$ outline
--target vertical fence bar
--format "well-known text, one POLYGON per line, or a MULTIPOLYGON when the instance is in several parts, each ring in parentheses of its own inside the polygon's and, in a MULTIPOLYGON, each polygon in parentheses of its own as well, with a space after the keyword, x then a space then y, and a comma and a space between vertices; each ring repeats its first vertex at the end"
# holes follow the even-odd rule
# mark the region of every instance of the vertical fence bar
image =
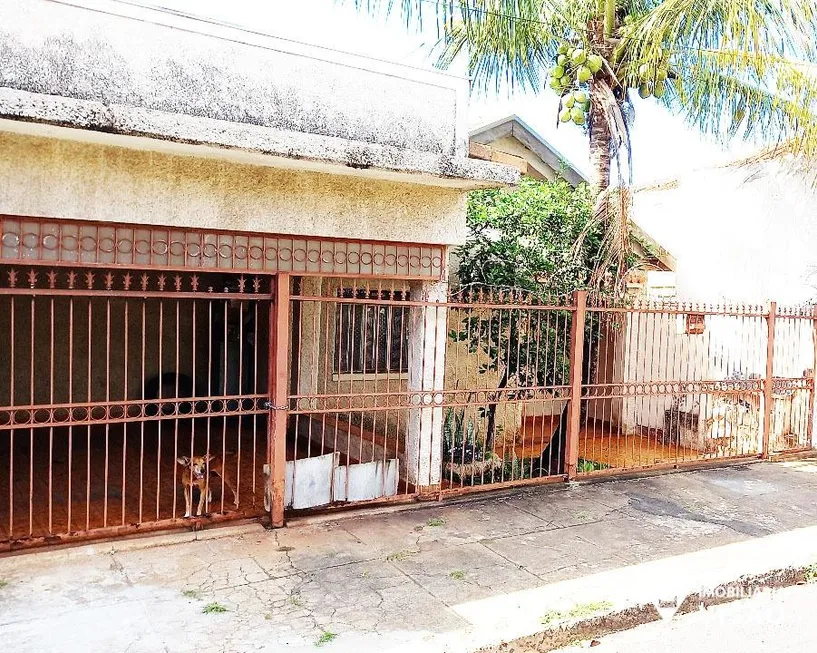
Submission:
POLYGON ((574 479, 577 473, 581 408, 582 378, 585 321, 586 317, 587 291, 581 290, 574 293, 573 302, 575 309, 571 326, 570 341, 570 367, 569 376, 571 389, 568 428, 565 456, 567 479, 574 479))
POLYGON ((286 437, 288 408, 288 371, 290 288, 290 275, 286 273, 277 275, 274 296, 270 312, 268 387, 271 402, 268 432, 268 446, 269 470, 268 485, 270 493, 270 516, 272 528, 284 526, 286 458, 286 437))
POLYGON ((807 444, 808 448, 814 448, 813 435, 813 428, 815 397, 817 394, 817 306, 812 306, 812 322, 813 354, 811 372, 809 400, 807 414, 807 444))
MULTIPOLYGON (((9 353, 10 362, 9 365, 9 379, 10 397, 9 406, 11 407, 15 405, 15 386, 14 386, 16 370, 15 361, 16 342, 15 337, 15 305, 14 296, 10 296, 9 353)), ((14 443, 15 429, 10 429, 9 434, 9 518, 8 524, 9 534, 9 539, 14 539, 14 443)))
POLYGON ((768 336, 767 341, 766 364, 764 392, 763 436, 762 440, 761 457, 765 459, 769 457, 772 406, 773 402, 774 356, 775 328, 775 323, 777 308, 777 302, 770 302, 767 317, 767 328, 768 336))

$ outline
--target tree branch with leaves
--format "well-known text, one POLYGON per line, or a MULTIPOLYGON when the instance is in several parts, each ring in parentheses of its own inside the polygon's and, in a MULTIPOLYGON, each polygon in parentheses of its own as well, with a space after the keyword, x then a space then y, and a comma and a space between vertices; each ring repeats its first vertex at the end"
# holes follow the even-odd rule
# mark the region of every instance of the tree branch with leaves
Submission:
MULTIPOLYGON (((453 342, 465 343, 470 354, 481 357, 480 374, 492 374, 497 379, 495 392, 491 392, 481 415, 485 420, 485 447, 490 451, 497 429, 496 410, 501 401, 526 399, 542 389, 567 385, 570 371, 568 339, 572 316, 569 310, 539 310, 537 306, 562 305, 576 288, 587 287, 599 265, 604 232, 599 224, 593 221, 591 196, 586 184, 574 189, 564 179, 543 182, 524 177, 518 188, 476 191, 469 196, 467 214, 468 238, 456 253, 456 275, 462 296, 473 302, 476 308, 463 311, 457 327, 448 336, 453 342), (479 309, 487 304, 498 308, 479 309), (581 245, 575 245, 581 234, 581 245)), ((588 333, 586 339, 588 346, 595 334, 588 333)))

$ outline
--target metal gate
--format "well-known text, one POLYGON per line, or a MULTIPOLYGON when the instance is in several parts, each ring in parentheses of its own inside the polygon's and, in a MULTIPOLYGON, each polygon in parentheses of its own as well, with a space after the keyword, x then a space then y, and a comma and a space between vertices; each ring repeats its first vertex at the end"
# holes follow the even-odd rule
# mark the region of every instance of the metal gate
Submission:
POLYGON ((810 450, 812 446, 815 354, 815 315, 812 306, 782 308, 773 302, 769 306, 638 300, 619 301, 591 298, 587 304, 584 329, 588 343, 582 386, 578 453, 580 462, 578 472, 583 475, 619 474, 623 471, 679 467, 810 450))
POLYGON ((811 307, 716 305, 592 297, 584 290, 556 300, 516 289, 464 288, 449 294, 442 285, 353 278, 303 278, 296 280, 284 320, 292 343, 291 372, 280 400, 289 407, 285 497, 279 510, 379 501, 409 500, 422 496, 442 497, 500 487, 544 483, 578 477, 726 462, 812 449, 816 314, 811 307))
POLYGON ((289 436, 287 442, 285 508, 299 510, 334 504, 412 499, 421 487, 419 451, 409 451, 407 434, 414 419, 408 382, 411 360, 417 356, 409 352, 409 323, 413 316, 410 283, 366 278, 295 278, 290 305, 293 352, 286 403, 289 407, 289 436))
POLYGON ((268 363, 270 348, 270 305, 274 276, 215 272, 168 272, 150 270, 1 265, 0 272, 0 486, 8 496, 0 501, 0 547, 6 548, 187 524, 186 517, 214 520, 263 514, 269 421, 268 363))
POLYGON ((269 514, 273 526, 283 525, 285 510, 436 498, 499 487, 558 481, 579 476, 734 460, 812 448, 816 313, 809 307, 712 306, 636 301, 614 303, 579 292, 557 301, 517 290, 465 289, 449 294, 444 283, 355 276, 296 276, 288 272, 256 274, 214 269, 176 272, 67 265, 0 264, 0 486, 9 496, 0 500, 0 548, 156 529, 214 520, 269 514))
POLYGON ((566 477, 568 404, 571 394, 570 337, 575 309, 565 302, 553 302, 520 291, 448 291, 445 284, 343 277, 295 278, 286 323, 291 325, 292 356, 286 403, 289 407, 284 508, 299 510, 325 506, 412 500, 422 496, 438 498, 487 488, 562 480, 566 477))
MULTIPOLYGON (((0 215, 0 485, 8 494, 0 493, 0 549, 165 528, 240 517, 269 515, 272 526, 284 525, 284 504, 305 477, 294 472, 304 455, 287 444, 305 412, 291 386, 290 370, 305 369, 292 339, 291 275, 355 276, 436 281, 445 273, 445 247, 316 237, 0 215)), ((362 496, 353 486, 365 467, 349 458, 347 500, 362 496)), ((384 485, 390 487, 394 466, 386 465, 384 485)), ((339 419, 357 400, 332 410, 339 419)))

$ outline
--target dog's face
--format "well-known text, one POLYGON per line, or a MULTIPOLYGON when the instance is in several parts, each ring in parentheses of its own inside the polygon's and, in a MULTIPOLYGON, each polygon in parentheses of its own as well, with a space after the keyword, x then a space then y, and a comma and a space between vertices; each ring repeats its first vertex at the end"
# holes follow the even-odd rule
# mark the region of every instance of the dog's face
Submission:
POLYGON ((177 458, 177 463, 183 467, 189 469, 191 472, 193 480, 202 480, 207 476, 208 462, 213 460, 216 457, 209 454, 206 456, 195 456, 191 458, 185 456, 177 458))

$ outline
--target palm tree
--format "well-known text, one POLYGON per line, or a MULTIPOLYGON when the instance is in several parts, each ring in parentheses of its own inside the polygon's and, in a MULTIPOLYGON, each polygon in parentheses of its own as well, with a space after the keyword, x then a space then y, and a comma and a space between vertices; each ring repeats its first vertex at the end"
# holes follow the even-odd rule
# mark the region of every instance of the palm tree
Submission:
POLYGON ((633 119, 632 92, 646 98, 652 95, 673 112, 683 115, 691 126, 726 143, 729 139, 759 137, 763 142, 809 157, 817 155, 817 6, 812 0, 354 0, 356 6, 372 12, 398 11, 409 27, 421 27, 431 15, 438 29, 438 65, 445 68, 461 55, 466 57, 475 88, 499 91, 503 88, 541 91, 548 86, 561 96, 557 121, 579 124, 588 134, 593 185, 597 194, 595 217, 606 225, 605 254, 600 269, 617 262, 619 276, 624 272, 623 262, 629 240, 627 222, 629 195, 626 188, 631 176, 630 126, 633 119))

